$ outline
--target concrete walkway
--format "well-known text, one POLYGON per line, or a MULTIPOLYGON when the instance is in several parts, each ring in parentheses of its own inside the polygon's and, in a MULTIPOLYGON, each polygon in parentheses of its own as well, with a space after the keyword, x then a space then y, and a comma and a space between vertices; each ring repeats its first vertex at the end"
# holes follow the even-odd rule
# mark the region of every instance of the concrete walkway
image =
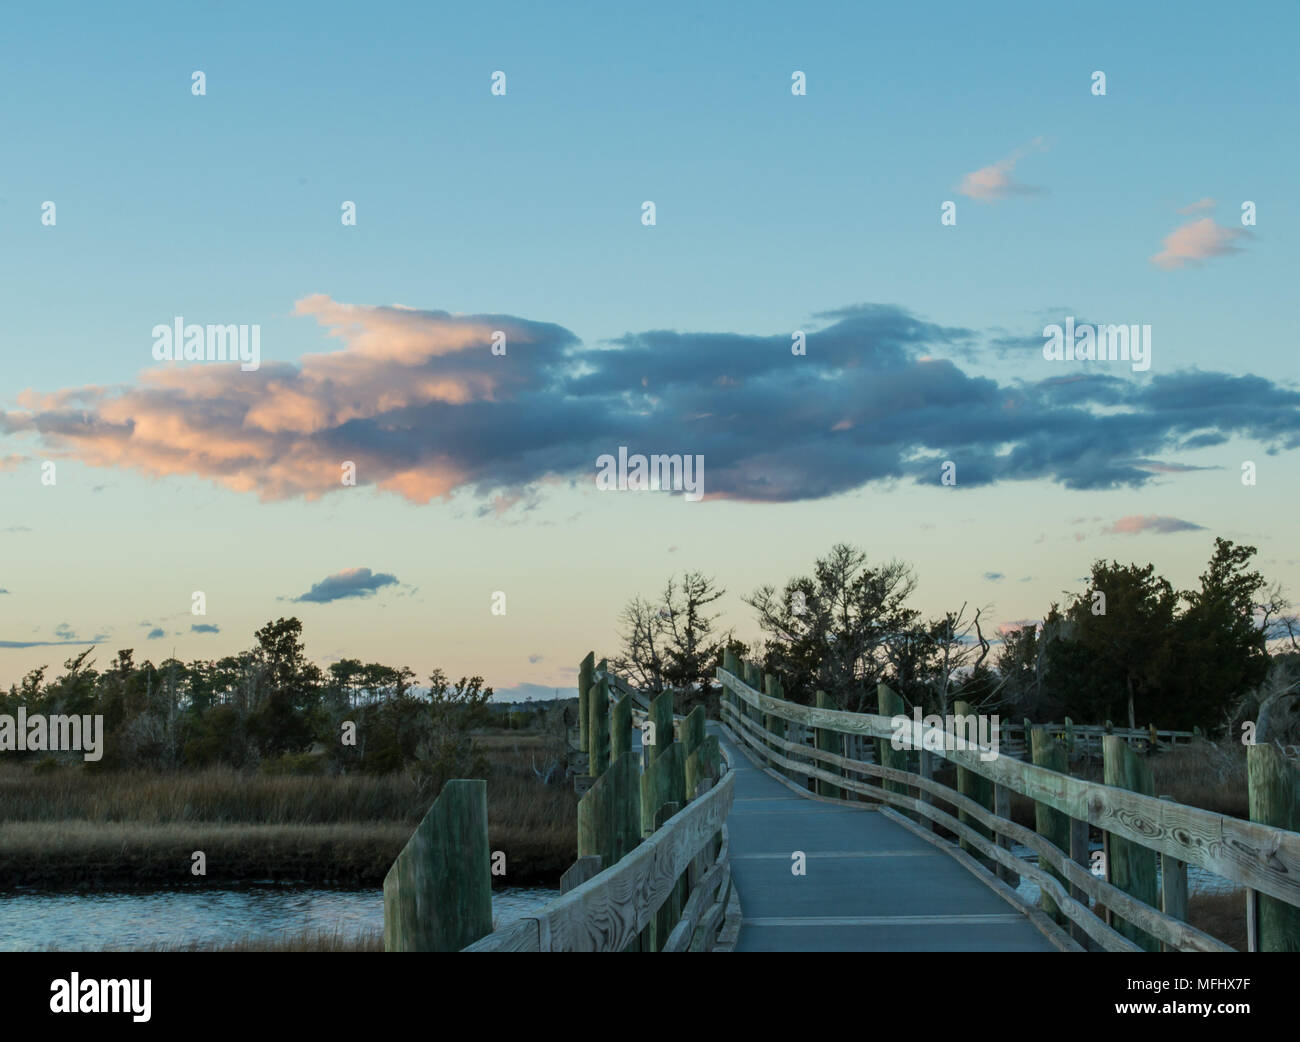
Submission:
POLYGON ((715 724, 711 724, 737 772, 734 806, 729 816, 731 871, 744 913, 737 951, 1057 951, 1027 918, 948 855, 879 814, 803 798, 762 771, 715 724), (794 851, 806 854, 806 876, 792 874, 794 851))

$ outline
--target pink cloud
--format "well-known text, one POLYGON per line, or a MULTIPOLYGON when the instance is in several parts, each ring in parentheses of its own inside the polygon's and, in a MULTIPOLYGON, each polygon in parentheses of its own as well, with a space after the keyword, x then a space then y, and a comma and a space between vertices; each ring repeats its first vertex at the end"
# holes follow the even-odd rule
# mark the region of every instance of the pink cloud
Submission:
POLYGON ((1164 239, 1162 251, 1150 258, 1151 263, 1168 271, 1199 263, 1209 258, 1241 252, 1239 247, 1232 245, 1235 241, 1249 235, 1245 230, 1228 228, 1217 224, 1212 218, 1204 217, 1183 225, 1173 231, 1164 239))
POLYGON ((1149 531, 1159 534, 1169 534, 1184 531, 1204 530, 1203 526, 1184 520, 1168 516, 1146 515, 1130 515, 1119 519, 1105 530, 1109 534, 1127 534, 1134 535, 1149 531))
POLYGON ((1015 182, 1011 176, 1018 162, 1032 152, 1045 149, 1043 138, 1039 137, 1016 150, 1009 156, 991 165, 979 169, 965 175, 957 189, 960 193, 978 201, 992 202, 1014 195, 1036 194, 1041 189, 1015 182))
POLYGON ((1215 199, 1209 197, 1205 197, 1177 211, 1179 213, 1184 215, 1211 209, 1217 204, 1215 199))
POLYGON ((38 434, 49 455, 73 455, 90 466, 132 469, 152 477, 195 474, 236 492, 255 492, 265 500, 302 496, 311 499, 342 487, 343 462, 355 463, 358 483, 373 485, 421 503, 447 495, 463 484, 478 479, 463 447, 459 455, 438 446, 429 409, 492 402, 544 384, 547 368, 574 338, 562 328, 504 316, 462 316, 398 307, 356 307, 317 294, 298 301, 294 313, 315 318, 343 346, 333 352, 305 355, 298 363, 266 362, 255 372, 241 372, 237 363, 169 364, 143 371, 137 385, 126 387, 83 387, 42 394, 27 391, 18 396, 20 411, 0 412, 0 430, 38 434), (506 356, 492 354, 493 332, 506 334, 506 356))

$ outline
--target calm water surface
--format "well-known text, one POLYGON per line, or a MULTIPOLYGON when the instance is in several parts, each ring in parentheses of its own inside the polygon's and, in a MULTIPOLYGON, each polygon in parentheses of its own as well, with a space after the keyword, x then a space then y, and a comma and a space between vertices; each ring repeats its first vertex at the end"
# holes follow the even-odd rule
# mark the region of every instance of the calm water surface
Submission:
MULTIPOLYGON (((0 896, 0 951, 129 949, 157 945, 231 942, 247 937, 272 938, 280 934, 319 929, 342 932, 346 936, 383 933, 382 890, 358 891, 269 886, 243 889, 74 894, 15 891, 0 896)), ((558 890, 543 888, 511 888, 493 892, 493 916, 499 928, 560 895, 558 890)))

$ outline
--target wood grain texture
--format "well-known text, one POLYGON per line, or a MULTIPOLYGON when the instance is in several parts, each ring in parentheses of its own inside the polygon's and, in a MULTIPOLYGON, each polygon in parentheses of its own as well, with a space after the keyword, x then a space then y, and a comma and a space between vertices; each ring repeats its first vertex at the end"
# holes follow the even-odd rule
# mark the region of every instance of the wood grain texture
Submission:
MULTIPOLYGON (((889 778, 929 789, 935 795, 984 824, 1035 851, 1043 863, 1057 869, 1084 894, 1182 950, 1233 951, 1230 946, 1181 922, 1174 921, 1095 876, 1032 831, 1008 820, 1002 820, 981 805, 932 780, 873 764, 812 750, 808 754, 831 765, 874 777, 889 778)), ((1113 950, 1142 950, 1123 937, 1117 947, 1113 933, 1087 906, 1076 900, 1049 873, 1016 857, 979 836, 980 843, 971 838, 979 835, 952 816, 918 800, 892 793, 846 776, 842 781, 846 788, 867 794, 902 810, 916 810, 970 841, 980 852, 1036 881, 1053 896, 1066 914, 1104 947, 1108 942, 1113 950), (1107 942, 1099 940, 1098 927, 1105 927, 1107 942)), ((735 712, 727 712, 729 727, 737 742, 749 745, 760 756, 766 747, 754 736, 755 725, 735 712)), ((817 776, 832 778, 840 777, 821 768, 808 767, 817 776)))
MULTIPOLYGON (((944 749, 936 754, 1017 792, 1110 833, 1197 866, 1300 907, 1300 834, 1081 780, 1003 756, 983 761, 979 750, 944 749)), ((888 737, 893 733, 886 718, 775 702, 721 668, 717 678, 746 706, 774 713, 810 726, 831 728, 849 736, 888 737)))
POLYGON ((384 951, 457 951, 492 931, 491 886, 487 821, 486 781, 454 779, 447 782, 384 878, 384 951))

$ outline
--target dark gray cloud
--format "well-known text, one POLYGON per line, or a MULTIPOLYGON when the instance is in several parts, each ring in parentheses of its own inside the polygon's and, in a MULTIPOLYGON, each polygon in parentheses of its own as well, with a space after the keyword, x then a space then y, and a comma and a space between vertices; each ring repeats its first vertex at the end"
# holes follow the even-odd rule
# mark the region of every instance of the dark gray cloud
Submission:
MULTIPOLYGON (((388 489, 419 503, 466 488, 492 504, 480 513, 531 510, 546 480, 594 482, 597 456, 628 452, 703 455, 705 497, 774 502, 817 499, 892 480, 941 485, 944 462, 954 464, 957 490, 1007 482, 1050 482, 1076 490, 1140 488, 1193 468, 1166 457, 1247 437, 1271 454, 1300 446, 1300 392, 1259 376, 1199 371, 1133 373, 1125 363, 1052 363, 1025 353, 1029 338, 994 337, 990 356, 1007 355, 995 375, 974 375, 959 364, 984 337, 968 328, 931 323, 891 304, 865 304, 819 313, 805 326, 807 354, 791 354, 791 330, 760 335, 659 330, 626 334, 603 348, 586 347, 564 327, 500 315, 450 317, 446 312, 354 307, 310 297, 298 311, 314 315, 348 345, 344 349, 291 364, 267 362, 257 374, 176 370, 147 386, 59 391, 44 411, 0 413, 0 431, 29 434, 98 466, 128 466, 159 473, 189 472, 270 498, 339 494, 338 461, 355 461, 358 483, 388 489), (215 457, 208 447, 237 430, 247 456, 215 457), (494 357, 487 345, 493 328, 510 332, 508 354, 494 357), (142 442, 140 430, 174 430, 179 424, 185 433, 157 444, 142 442)), ((295 600, 318 603, 372 594, 377 587, 346 573, 326 580, 295 600)))
POLYGON ((383 573, 374 573, 368 568, 353 568, 330 576, 313 585, 309 591, 293 599, 295 602, 318 603, 327 603, 342 599, 371 597, 381 588, 399 583, 394 575, 383 573))

